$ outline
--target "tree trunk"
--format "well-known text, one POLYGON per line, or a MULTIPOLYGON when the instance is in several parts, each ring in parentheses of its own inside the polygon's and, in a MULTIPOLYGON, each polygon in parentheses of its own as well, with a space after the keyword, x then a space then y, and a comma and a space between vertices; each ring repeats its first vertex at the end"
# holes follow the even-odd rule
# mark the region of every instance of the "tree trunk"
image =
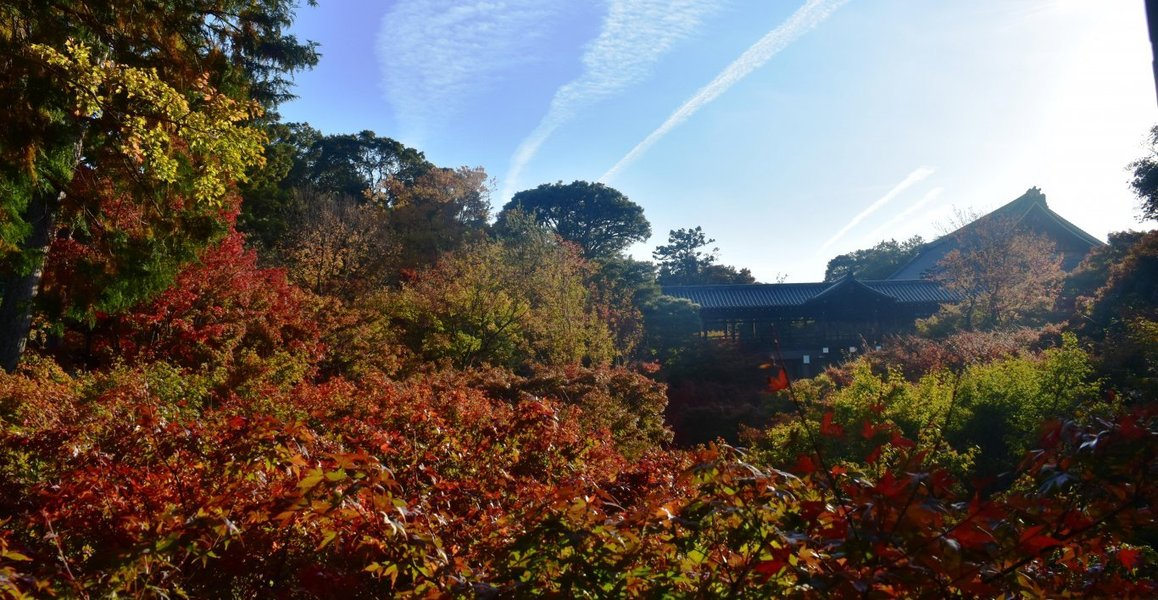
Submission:
POLYGON ((54 230, 56 214, 63 193, 42 192, 33 194, 27 209, 27 221, 33 230, 22 245, 23 255, 35 261, 34 267, 23 272, 15 272, 5 275, 0 281, 3 296, 0 300, 0 366, 9 373, 15 370, 25 348, 31 324, 33 301, 38 291, 43 271, 44 263, 54 230))

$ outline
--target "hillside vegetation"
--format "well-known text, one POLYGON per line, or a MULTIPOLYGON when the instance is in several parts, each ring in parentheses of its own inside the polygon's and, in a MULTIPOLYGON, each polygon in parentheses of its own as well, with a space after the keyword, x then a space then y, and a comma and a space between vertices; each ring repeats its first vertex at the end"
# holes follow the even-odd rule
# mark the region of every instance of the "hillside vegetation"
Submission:
MULTIPOLYGON (((751 283, 749 270, 719 264, 701 227, 675 230, 650 264, 623 255, 651 230, 639 206, 601 183, 546 184, 519 194, 495 215, 484 170, 435 166, 419 151, 370 131, 333 136, 276 117, 290 74, 317 61, 314 47, 287 35, 293 2, 172 1, 165 20, 142 19, 153 3, 127 0, 111 4, 7 2, 0 6, 0 161, 0 353, 0 597, 374 598, 417 597, 1154 597, 1158 343, 1158 233, 1120 233, 1072 273, 1035 290, 1031 304, 1005 304, 972 317, 973 305, 948 305, 915 333, 809 379, 767 387, 761 359, 741 347, 699 338, 696 306, 661 294, 659 283, 751 283)), ((841 268, 869 269, 876 249, 896 254, 896 242, 852 255, 841 268)))

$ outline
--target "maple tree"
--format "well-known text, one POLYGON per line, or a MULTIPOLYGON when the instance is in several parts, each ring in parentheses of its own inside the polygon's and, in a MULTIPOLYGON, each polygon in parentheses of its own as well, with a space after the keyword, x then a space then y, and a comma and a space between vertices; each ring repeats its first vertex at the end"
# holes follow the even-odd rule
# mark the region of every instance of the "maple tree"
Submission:
POLYGON ((942 328, 955 325, 964 330, 1003 328, 1019 324, 1039 324, 1057 301, 1065 275, 1061 267, 1062 257, 1052 242, 1045 236, 1022 230, 1011 220, 994 218, 984 221, 976 221, 973 226, 957 232, 959 247, 949 252, 939 263, 935 277, 947 288, 962 298, 956 305, 942 310, 936 319, 942 328))
MULTIPOLYGON (((687 452, 648 450, 627 462, 614 448, 608 432, 583 427, 582 408, 527 394, 506 400, 457 377, 394 382, 376 377, 237 392, 195 386, 162 364, 73 376, 37 359, 15 374, 0 375, 0 480, 8 491, 0 507, 3 586, 8 594, 102 595, 176 591, 201 597, 226 593, 404 595, 497 594, 763 596, 980 596, 1106 592, 1142 598, 1158 591, 1145 569, 1156 489, 1148 479, 1157 431, 1153 413, 1144 407, 1085 423, 1056 421, 1019 467, 1017 479, 1002 493, 970 497, 960 479, 940 462, 938 441, 908 436, 875 410, 844 426, 830 412, 809 426, 812 438, 862 448, 849 462, 807 446, 787 469, 766 463, 761 456, 718 444, 687 452)), ((518 385, 529 393, 543 385, 529 381, 518 385)))
POLYGON ((98 320, 85 341, 90 357, 97 364, 112 364, 117 361, 146 362, 165 361, 170 364, 193 369, 230 368, 250 357, 267 360, 275 356, 301 356, 307 365, 317 361, 321 352, 320 334, 316 322, 310 318, 311 300, 302 290, 290 285, 283 270, 258 268, 256 253, 243 247, 243 238, 234 231, 220 242, 202 252, 197 262, 188 266, 178 274, 172 286, 148 302, 98 320))
POLYGON ((295 282, 317 294, 337 297, 348 301, 379 289, 395 277, 397 258, 402 250, 388 229, 387 216, 382 208, 345 196, 336 196, 309 189, 295 191, 304 208, 275 248, 278 262, 284 264, 295 282))

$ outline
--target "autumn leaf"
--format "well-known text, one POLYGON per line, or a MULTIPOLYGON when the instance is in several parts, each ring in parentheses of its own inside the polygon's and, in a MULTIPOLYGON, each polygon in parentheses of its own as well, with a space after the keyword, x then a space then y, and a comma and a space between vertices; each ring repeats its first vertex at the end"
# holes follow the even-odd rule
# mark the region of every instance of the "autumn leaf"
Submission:
POLYGON ((1138 567, 1141 563, 1142 552, 1138 549, 1127 548, 1123 548, 1118 551, 1117 556, 1118 560, 1128 569, 1132 570, 1138 567))
POLYGON ((820 430, 821 434, 828 437, 839 438, 843 438, 845 434, 844 427, 833 422, 834 417, 833 414, 830 410, 823 415, 820 430))
POLYGON ((1045 549, 1061 545, 1060 541, 1046 534, 1041 533, 1045 526, 1043 525, 1038 525, 1029 528, 1022 533, 1019 537, 1019 545, 1032 555, 1038 554, 1045 549))

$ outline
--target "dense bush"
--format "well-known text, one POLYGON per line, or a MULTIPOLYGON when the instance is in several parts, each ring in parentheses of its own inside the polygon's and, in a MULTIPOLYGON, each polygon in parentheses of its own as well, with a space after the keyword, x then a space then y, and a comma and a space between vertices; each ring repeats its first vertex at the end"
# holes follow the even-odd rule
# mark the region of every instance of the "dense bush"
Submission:
POLYGON ((646 373, 621 367, 599 367, 589 368, 573 365, 561 368, 539 367, 526 375, 519 375, 500 369, 493 369, 469 372, 462 376, 453 375, 445 384, 449 387, 464 386, 481 389, 492 397, 505 399, 513 403, 529 399, 546 399, 581 408, 577 417, 585 430, 609 433, 617 449, 626 456, 633 458, 654 450, 673 438, 664 420, 664 410, 667 403, 666 388, 648 377, 646 373))
MULTIPOLYGON (((1078 347, 1076 337, 1067 333, 1061 346, 1040 352, 966 363, 955 369, 943 368, 929 370, 914 380, 906 379, 899 369, 874 370, 875 357, 866 357, 814 379, 798 382, 793 389, 806 414, 785 413, 777 425, 766 430, 749 432, 748 436, 772 463, 785 463, 808 450, 812 442, 806 432, 811 429, 840 428, 853 431, 871 415, 876 415, 901 434, 938 447, 936 461, 961 476, 972 471, 979 479, 1008 474, 1038 439, 1044 425, 1058 418, 1078 418, 1082 423, 1114 412, 1115 405, 1103 403, 1088 355, 1078 347)), ((839 440, 831 439, 822 446, 826 456, 843 461, 870 455, 865 448, 878 442, 878 434, 839 440)), ((994 346, 981 344, 987 353, 994 346)))
POLYGON ((371 301, 373 307, 389 317, 397 329, 400 341, 425 362, 445 362, 458 367, 486 365, 513 367, 532 365, 605 364, 614 356, 614 339, 606 325, 597 319, 585 283, 585 264, 570 248, 540 234, 524 239, 502 242, 485 242, 443 257, 435 267, 422 272, 398 292, 384 292, 371 301))
POLYGON ((1144 569, 1153 552, 1142 545, 1152 535, 1154 416, 1144 411, 1104 421, 1055 423, 1009 490, 985 499, 960 494, 963 484, 939 464, 937 444, 910 438, 872 409, 856 427, 840 426, 827 412, 813 436, 840 444, 863 440, 845 462, 807 448, 788 471, 728 447, 645 454, 632 463, 620 458, 607 434, 583 428, 580 409, 529 396, 513 403, 469 388, 375 379, 300 385, 291 390, 269 390, 260 402, 214 397, 162 364, 69 376, 47 361, 33 361, 16 375, 0 375, 0 523, 0 590, 9 595, 142 595, 332 597, 452 595, 672 596, 980 596, 1103 593, 1142 598, 1158 591, 1144 569))
MULTIPOLYGON (((357 385, 340 379, 281 392, 269 389, 260 403, 227 398, 205 403, 205 391, 185 389, 183 377, 161 366, 73 377, 46 362, 29 365, 21 374, 0 376, 0 485, 4 490, 0 519, 6 522, 8 551, 30 558, 0 563, 17 571, 3 583, 18 590, 69 595, 152 594, 167 590, 201 597, 322 594, 341 588, 341 595, 384 594, 391 590, 451 589, 455 581, 485 568, 488 554, 479 545, 524 499, 542 496, 567 481, 608 482, 623 464, 604 435, 580 429, 574 410, 546 400, 496 401, 470 389, 437 392, 428 385, 369 380, 357 385)), ((521 527, 510 521, 508 536, 518 535, 521 527)))

